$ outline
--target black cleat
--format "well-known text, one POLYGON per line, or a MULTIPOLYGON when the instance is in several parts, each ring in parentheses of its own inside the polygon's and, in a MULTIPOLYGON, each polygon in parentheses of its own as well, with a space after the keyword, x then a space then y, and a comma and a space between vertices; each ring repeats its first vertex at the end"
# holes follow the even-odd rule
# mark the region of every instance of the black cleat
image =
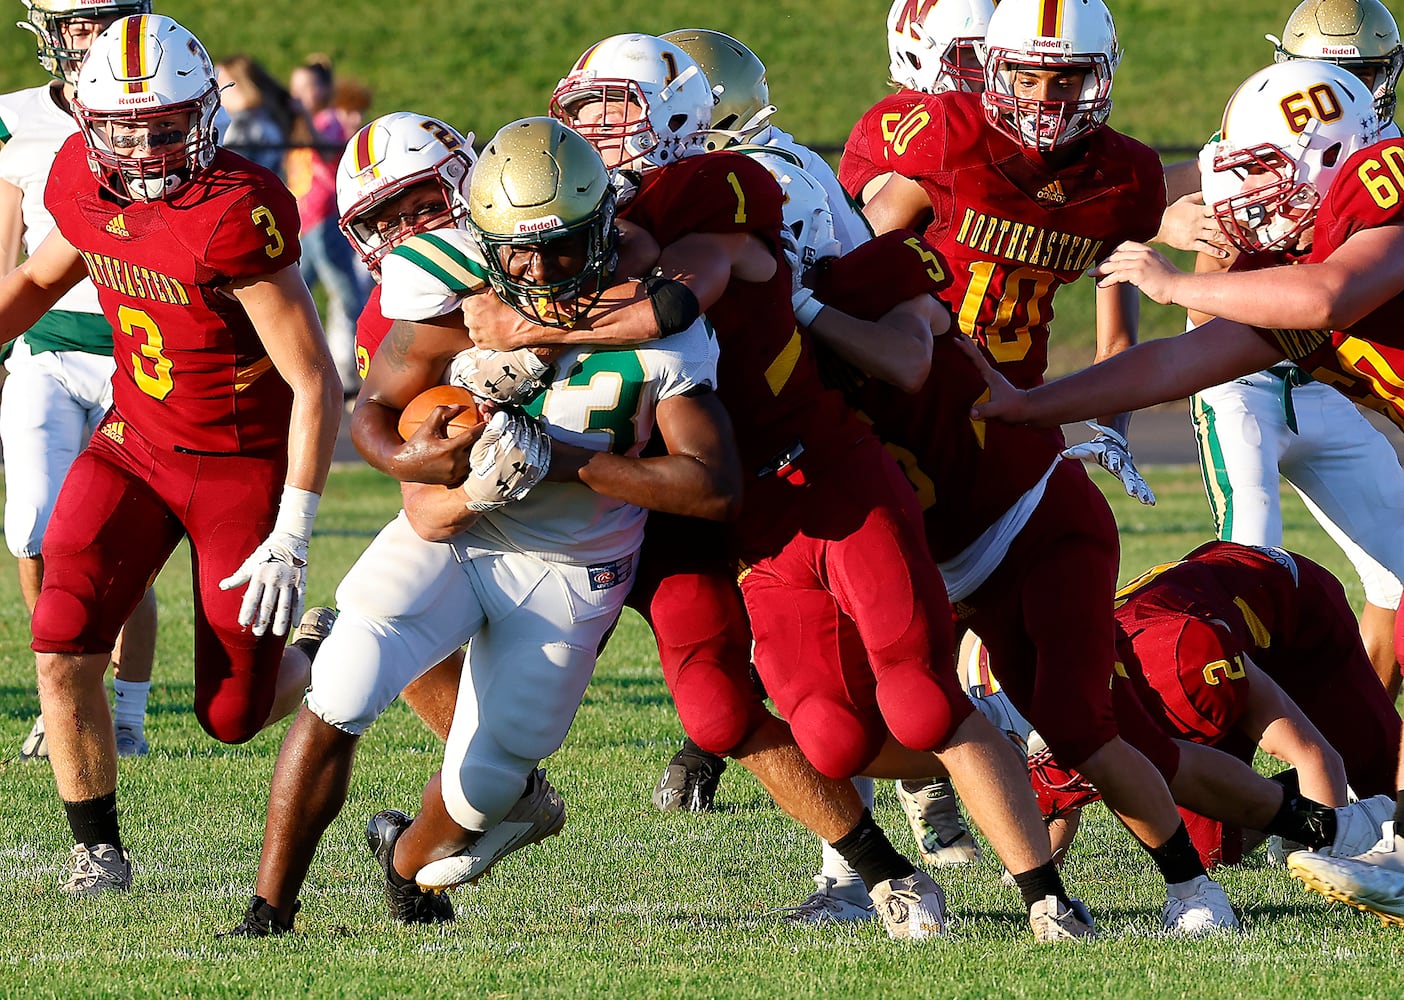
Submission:
POLYGON ((423 891, 413 879, 406 880, 395 872, 393 866, 394 846, 399 837, 412 821, 410 817, 397 810, 384 810, 371 817, 366 829, 367 843, 373 855, 383 868, 385 875, 385 895, 392 919, 403 924, 430 924, 454 921, 454 912, 451 900, 445 894, 423 891))
POLYGON ((253 896, 242 921, 231 930, 215 936, 219 939, 238 937, 264 937, 281 935, 293 932, 293 920, 300 909, 300 902, 294 902, 293 911, 286 925, 279 921, 276 910, 262 896, 253 896))
POLYGON ((714 810, 714 799, 721 776, 726 766, 725 760, 700 748, 690 740, 684 740, 683 747, 671 759, 652 794, 652 803, 662 811, 683 810, 697 812, 705 812, 714 810))

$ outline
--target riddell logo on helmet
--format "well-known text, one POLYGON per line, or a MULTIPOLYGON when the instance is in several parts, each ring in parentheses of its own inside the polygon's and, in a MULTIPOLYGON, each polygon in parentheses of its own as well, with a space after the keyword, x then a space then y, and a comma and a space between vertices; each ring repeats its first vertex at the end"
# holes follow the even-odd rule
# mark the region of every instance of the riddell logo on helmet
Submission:
POLYGON ((1033 52, 1051 52, 1061 54, 1070 54, 1072 50, 1071 40, 1055 37, 1038 36, 1025 41, 1024 51, 1033 52))
POLYGON ((140 105, 157 103, 159 99, 155 94, 146 93, 137 95, 122 95, 118 97, 117 102, 120 105, 140 105))
POLYGON ((515 234, 520 235, 546 231, 551 229, 563 227, 564 223, 559 217, 554 215, 546 217, 518 222, 515 228, 515 234))
POLYGON ((1356 47, 1351 45, 1323 45, 1321 51, 1322 57, 1357 57, 1361 54, 1356 47))

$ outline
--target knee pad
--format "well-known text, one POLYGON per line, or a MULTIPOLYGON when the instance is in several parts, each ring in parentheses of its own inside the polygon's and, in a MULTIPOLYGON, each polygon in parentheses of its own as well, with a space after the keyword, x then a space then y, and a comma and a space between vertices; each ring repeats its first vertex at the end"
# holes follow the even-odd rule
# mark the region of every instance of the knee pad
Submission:
POLYGON ((958 727, 975 709, 963 693, 953 698, 946 684, 926 665, 913 663, 891 667, 883 672, 877 683, 876 696, 883 718, 892 734, 904 747, 920 751, 934 751, 944 746, 958 727))
POLYGON ((877 720, 868 721, 859 717, 851 706, 820 697, 811 697, 803 700, 795 706, 790 723, 795 740, 804 754, 819 772, 829 778, 840 780, 859 774, 878 752, 886 736, 877 720))
POLYGON ((441 779, 441 795, 449 815, 466 830, 483 831, 500 822, 525 791, 528 777, 538 762, 534 760, 525 760, 500 753, 500 747, 497 754, 487 754, 473 749, 457 768, 444 767, 441 779))

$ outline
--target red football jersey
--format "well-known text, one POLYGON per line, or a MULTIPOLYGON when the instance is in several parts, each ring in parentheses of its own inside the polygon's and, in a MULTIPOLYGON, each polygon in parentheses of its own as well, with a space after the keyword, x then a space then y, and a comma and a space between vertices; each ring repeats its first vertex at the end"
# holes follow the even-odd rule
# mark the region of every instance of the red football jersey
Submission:
POLYGON ((357 322, 356 339, 356 359, 358 375, 363 379, 367 376, 371 360, 393 325, 393 321, 385 317, 381 309, 381 284, 375 283, 357 322))
POLYGON ((222 149, 211 164, 169 199, 146 202, 120 202, 99 185, 89 167, 83 138, 75 134, 61 147, 50 174, 45 202, 63 236, 82 254, 114 336, 114 409, 160 444, 196 452, 239 453, 286 447, 292 396, 239 303, 225 290, 232 281, 270 274, 297 263, 299 220, 294 200, 274 174, 222 149))
MULTIPOLYGON (((809 335, 797 329, 791 305, 791 275, 782 257, 773 279, 761 284, 732 279, 722 297, 705 312, 721 345, 717 389, 733 420, 744 468, 754 473, 799 440, 810 460, 818 463, 826 453, 862 437, 865 432, 838 395, 821 384, 809 335)), ((684 159, 646 175, 644 187, 621 214, 651 233, 663 248, 691 233, 751 233, 779 253, 783 192, 765 168, 753 158, 729 151, 718 151, 684 159)))
POLYGON ((854 126, 843 150, 838 176, 841 185, 854 199, 860 200, 867 184, 875 178, 893 171, 888 155, 895 138, 895 127, 915 104, 920 103, 923 94, 905 88, 884 98, 866 112, 854 126))
MULTIPOLYGON (((1014 385, 1027 388, 1041 382, 1047 366, 1047 345, 1056 289, 1076 279, 1124 240, 1148 241, 1157 231, 1166 204, 1163 171, 1155 151, 1105 126, 1090 133, 1079 156, 1065 167, 1053 170, 985 121, 980 94, 946 93, 920 96, 895 123, 882 102, 864 118, 871 160, 920 183, 932 203, 934 218, 924 235, 951 269, 952 282, 941 295, 961 331, 977 339, 1014 385)), ((885 101, 900 108, 899 94, 885 101)), ((850 183, 862 175, 849 172, 850 183)))
MULTIPOLYGON (((1259 334, 1321 381, 1332 385, 1354 401, 1388 416, 1393 422, 1404 429, 1404 292, 1390 299, 1344 331, 1258 330, 1259 334)), ((1404 139, 1384 140, 1354 154, 1340 168, 1319 210, 1308 264, 1324 261, 1358 231, 1404 223, 1404 139)))

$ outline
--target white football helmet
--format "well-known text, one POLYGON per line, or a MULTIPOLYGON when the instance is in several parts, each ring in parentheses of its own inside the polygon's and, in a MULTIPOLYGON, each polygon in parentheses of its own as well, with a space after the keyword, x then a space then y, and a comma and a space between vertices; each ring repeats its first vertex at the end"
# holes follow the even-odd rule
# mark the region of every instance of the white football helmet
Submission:
POLYGON ((1395 91, 1404 63, 1404 50, 1395 18, 1380 0, 1303 0, 1291 14, 1283 30, 1283 38, 1265 36, 1276 45, 1275 60, 1281 62, 1296 59, 1315 59, 1336 64, 1361 77, 1369 75, 1378 117, 1382 125, 1394 119, 1396 100, 1395 91))
POLYGON ((1085 135, 1106 122, 1112 108, 1111 93, 1113 74, 1122 58, 1114 23, 1103 0, 1002 0, 991 17, 983 43, 975 46, 984 68, 985 87, 983 98, 987 120, 1026 148, 1047 151, 1085 135), (1043 101, 1017 97, 1015 83, 1019 68, 1042 70, 1083 69, 1086 73, 1081 93, 1075 101, 1043 101))
POLYGON ((40 64, 53 78, 76 85, 78 69, 87 53, 87 48, 76 48, 64 39, 64 26, 67 21, 95 21, 104 28, 117 18, 151 12, 151 0, 23 0, 28 18, 16 25, 36 35, 37 53, 40 64))
POLYGON ((680 47, 696 61, 711 85, 715 99, 712 115, 712 126, 705 140, 706 149, 710 151, 741 143, 764 141, 756 137, 768 127, 770 117, 778 110, 770 102, 765 66, 750 49, 734 37, 715 30, 688 28, 669 32, 659 37, 680 47))
POLYGON ((1200 152, 1203 199, 1213 209, 1227 238, 1243 252, 1257 252, 1293 246, 1296 237, 1313 224, 1319 203, 1326 194, 1338 169, 1352 153, 1374 141, 1379 127, 1371 95, 1361 80, 1343 68, 1315 60, 1296 60, 1272 65, 1254 74, 1239 87, 1227 105, 1218 137, 1200 152))
POLYGON ((137 15, 114 22, 95 40, 80 70, 72 109, 86 141, 90 166, 100 183, 121 198, 140 201, 159 200, 170 196, 213 160, 218 142, 213 120, 220 103, 213 65, 200 40, 171 18, 158 15, 137 15), (188 115, 178 132, 160 132, 163 121, 188 115), (146 155, 134 155, 139 147, 146 150, 146 155), (122 154, 119 149, 132 150, 133 155, 122 154), (152 154, 153 144, 162 150, 152 154))
POLYGON ((784 193, 782 208, 784 222, 795 239, 797 259, 790 262, 797 274, 802 274, 822 258, 842 255, 842 249, 836 235, 827 193, 821 184, 805 171, 797 157, 777 147, 754 145, 740 145, 730 149, 749 156, 761 163, 775 179, 784 193))
POLYGON ((714 99, 709 82, 695 60, 678 46, 649 34, 626 34, 607 37, 586 51, 557 86, 550 103, 551 115, 586 137, 598 150, 611 170, 623 167, 640 170, 667 165, 683 157, 705 151, 706 132, 711 128, 714 99), (605 110, 598 121, 580 121, 577 117, 585 107, 601 101, 605 110))
POLYGON ((983 42, 995 5, 994 0, 894 0, 887 17, 887 37, 890 60, 889 75, 893 83, 911 90, 934 93, 956 90, 978 92, 984 89, 984 77, 975 53, 977 43, 983 42))
POLYGON ((372 273, 378 273, 382 258, 410 236, 452 226, 466 229, 467 197, 470 172, 475 161, 471 134, 466 137, 440 120, 408 112, 397 112, 379 117, 362 127, 349 141, 337 168, 336 187, 340 228, 372 273), (443 199, 396 221, 404 222, 388 235, 383 235, 374 218, 378 209, 420 183, 436 185, 443 199))

